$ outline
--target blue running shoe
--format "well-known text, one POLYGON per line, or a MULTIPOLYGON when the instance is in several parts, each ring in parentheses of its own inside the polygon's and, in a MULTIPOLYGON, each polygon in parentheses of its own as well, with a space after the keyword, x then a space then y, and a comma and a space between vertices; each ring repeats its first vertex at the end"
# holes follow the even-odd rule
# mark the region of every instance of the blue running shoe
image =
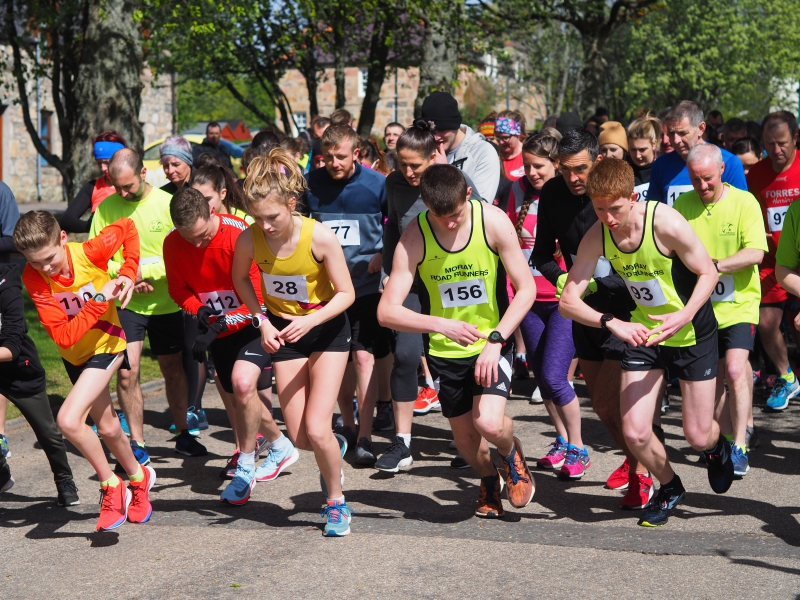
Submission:
POLYGON ((744 477, 749 472, 749 465, 748 454, 743 451, 741 447, 735 444, 731 444, 731 457, 733 464, 734 472, 734 476, 738 478, 744 477))
POLYGON ((782 377, 778 377, 770 395, 766 403, 767 410, 777 412, 782 411, 788 408, 790 399, 796 396, 800 391, 800 381, 796 376, 794 382, 790 383, 782 377))
MULTIPOLYGON (((344 436, 335 432, 334 435, 340 447, 340 451, 342 459, 343 459, 348 447, 348 443, 344 436)), ((320 478, 320 483, 323 494, 324 493, 327 499, 328 494, 327 486, 321 473, 320 472, 319 480, 320 478)), ((344 485, 344 474, 342 469, 341 476, 341 485, 344 485)))
POLYGON ((299 452, 287 439, 284 450, 278 450, 273 446, 270 447, 268 455, 260 466, 255 470, 255 477, 256 481, 261 482, 271 481, 275 479, 287 468, 299 460, 299 452))
POLYGON ((352 510, 347 506, 346 502, 341 502, 330 500, 321 510, 320 515, 326 519, 323 536, 328 537, 343 537, 350 534, 350 524, 352 517, 352 510))
POLYGON ((646 527, 657 527, 667 524, 669 516, 673 509, 685 499, 686 491, 679 482, 680 488, 669 491, 662 486, 659 490, 658 494, 653 497, 644 509, 644 513, 638 522, 638 525, 646 527))
POLYGON ((0 434, 0 453, 6 459, 11 457, 11 453, 7 439, 4 434, 0 434))
POLYGON ((196 416, 198 420, 198 426, 199 430, 203 431, 208 429, 209 425, 207 417, 205 412, 202 408, 194 411, 196 416))
POLYGON ((208 454, 206 447, 201 444, 191 434, 182 431, 174 438, 175 444, 175 452, 192 457, 204 456, 208 454))
POLYGON ((255 476, 255 469, 249 469, 238 462, 234 477, 222 492, 220 498, 221 501, 234 505, 242 505, 247 502, 256 483, 255 476))
POLYGON ((131 440, 130 445, 134 455, 140 465, 144 466, 149 464, 151 462, 149 454, 146 449, 147 448, 143 445, 140 446, 138 442, 131 440))
POLYGON ((131 434, 130 433, 130 429, 126 417, 122 411, 117 411, 117 413, 120 423, 122 429, 126 436, 130 438, 131 434))
MULTIPOLYGON (((187 411, 187 427, 190 435, 195 437, 199 436, 200 429, 199 420, 194 407, 189 407, 187 411)), ((174 423, 169 426, 169 432, 176 435, 176 427, 174 423)), ((206 429, 208 428, 207 419, 206 421, 206 429)))

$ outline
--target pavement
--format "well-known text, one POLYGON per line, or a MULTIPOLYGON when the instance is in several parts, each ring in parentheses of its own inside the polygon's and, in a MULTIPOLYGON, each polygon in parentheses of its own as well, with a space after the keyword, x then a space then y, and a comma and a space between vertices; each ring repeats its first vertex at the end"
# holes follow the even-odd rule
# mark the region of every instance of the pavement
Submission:
MULTIPOLYGON (((604 480, 624 460, 591 410, 582 384, 577 385, 584 417, 583 434, 593 461, 582 481, 564 482, 549 472, 535 471, 536 493, 531 505, 519 511, 507 504, 505 521, 483 521, 473 516, 479 481, 474 470, 451 470, 450 430, 440 412, 414 418, 413 467, 394 476, 346 464, 344 492, 355 513, 349 538, 323 539, 318 511, 324 501, 312 452, 301 451, 301 459, 274 482, 257 484, 247 505, 233 508, 218 501, 225 482, 217 476, 234 447, 220 398, 210 384, 203 402, 211 425, 199 440, 209 448, 208 457, 190 458, 175 454, 167 429, 170 419, 162 389, 151 389, 145 400, 146 437, 158 479, 151 494, 155 513, 145 525, 127 524, 112 532, 95 533, 99 497, 96 478, 87 462, 71 448, 70 459, 83 504, 59 509, 46 460, 26 422, 16 419, 6 427, 13 455, 9 461, 17 484, 0 498, 0 598, 312 598, 527 598, 548 596, 598 598, 800 598, 800 465, 800 409, 796 403, 780 415, 755 412, 761 445, 751 453, 751 472, 725 495, 713 494, 695 453, 683 439, 680 427, 680 399, 674 398, 664 422, 670 456, 689 493, 666 527, 651 529, 637 527, 637 514, 618 510, 622 493, 604 489, 604 480)), ((507 408, 531 466, 556 436, 542 405, 529 405, 530 380, 517 382, 507 408)), ((379 451, 389 442, 387 434, 373 437, 379 451)))

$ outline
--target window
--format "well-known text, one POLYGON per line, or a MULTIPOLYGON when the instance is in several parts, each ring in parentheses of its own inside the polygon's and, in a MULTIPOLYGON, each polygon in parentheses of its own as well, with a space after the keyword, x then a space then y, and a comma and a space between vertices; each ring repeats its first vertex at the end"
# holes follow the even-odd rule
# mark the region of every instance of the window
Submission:
MULTIPOLYGON (((39 136, 45 148, 50 152, 52 152, 52 139, 51 135, 52 127, 51 129, 52 111, 41 111, 41 128, 39 134, 39 136)), ((49 164, 44 158, 40 156, 40 163, 43 167, 49 164)))
POLYGON ((367 83, 368 77, 368 69, 359 69, 358 76, 358 97, 363 98, 366 94, 367 83))
POLYGON ((299 132, 304 131, 307 127, 307 114, 304 112, 297 112, 293 114, 296 126, 299 132))

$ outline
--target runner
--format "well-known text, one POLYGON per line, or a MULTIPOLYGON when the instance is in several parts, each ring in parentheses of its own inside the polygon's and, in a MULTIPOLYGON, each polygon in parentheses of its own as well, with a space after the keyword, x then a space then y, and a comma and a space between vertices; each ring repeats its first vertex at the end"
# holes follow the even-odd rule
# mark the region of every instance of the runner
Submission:
MULTIPOLYGON (((568 270, 572 267, 582 238, 598 219, 586 190, 586 181, 591 170, 597 163, 599 150, 596 137, 584 129, 572 129, 567 131, 558 146, 559 168, 561 175, 547 182, 541 191, 537 217, 537 234, 532 257, 537 269, 557 290, 558 295, 568 275, 553 256, 560 247, 568 270)), ((625 462, 607 478, 606 485, 609 489, 628 490, 621 503, 622 509, 635 509, 645 506, 652 495, 652 479, 644 466, 639 464, 629 448, 623 435, 619 399, 623 342, 609 331, 599 330, 573 321, 573 339, 594 411, 606 427, 617 446, 625 455, 625 462)), ((619 320, 629 319, 632 302, 622 280, 611 268, 607 261, 599 260, 595 270, 594 283, 589 286, 597 290, 587 297, 588 304, 598 311, 614 313, 619 320)))
POLYGON ((687 220, 711 255, 720 277, 711 298, 718 325, 718 344, 720 371, 717 378, 715 415, 725 436, 732 445, 732 457, 735 475, 742 478, 749 470, 748 450, 746 444, 746 428, 752 409, 753 381, 749 355, 753 350, 760 298, 760 286, 757 267, 768 250, 758 203, 751 194, 720 182, 724 166, 719 148, 710 144, 694 146, 687 158, 687 167, 695 190, 679 196, 673 207, 687 220))
POLYGON ((627 160, 628 156, 628 144, 627 133, 621 123, 614 121, 607 121, 601 125, 598 137, 599 153, 603 158, 615 158, 623 160, 627 160))
POLYGON ((142 467, 137 460, 119 423, 108 389, 110 378, 122 368, 127 369, 126 342, 113 300, 119 299, 124 308, 132 296, 139 260, 139 240, 134 222, 124 217, 101 231, 86 243, 70 243, 53 215, 43 211, 33 211, 24 215, 17 224, 13 237, 15 245, 28 262, 23 273, 23 282, 36 307, 40 322, 57 346, 73 386, 58 412, 58 426, 63 434, 91 464, 97 474, 101 490, 100 513, 96 528, 99 532, 115 529, 128 520, 141 523, 148 521, 153 513, 148 494, 157 478, 151 466, 142 467), (122 466, 129 479, 129 486, 111 471, 99 438, 86 423, 88 414, 92 417, 105 444, 122 466), (107 271, 109 262, 121 248, 123 261, 117 279, 111 279, 107 271))
POLYGON ((181 136, 170 136, 159 146, 160 163, 169 182, 159 188, 172 196, 187 184, 192 175, 193 160, 191 144, 181 136))
MULTIPOLYGON (((261 346, 259 332, 251 326, 252 316, 234 291, 230 272, 236 240, 249 227, 243 220, 231 215, 220 216, 215 214, 202 194, 193 188, 183 188, 173 197, 170 206, 170 213, 176 228, 164 241, 164 256, 170 295, 188 313, 196 317, 201 331, 192 348, 195 360, 204 360, 206 350, 210 349, 225 406, 234 406, 235 436, 239 452, 234 478, 222 493, 221 500, 237 506, 246 503, 257 481, 271 481, 299 458, 298 452, 278 428, 257 394, 257 386, 262 373, 271 363, 270 356, 261 346), (269 455, 260 467, 255 469, 257 446, 256 435, 260 430, 270 445, 269 455)), ((254 286, 259 284, 258 268, 252 263, 249 274, 254 286)))
POLYGON ((606 159, 595 166, 587 179, 587 188, 599 220, 585 235, 563 291, 560 306, 562 313, 589 327, 609 330, 625 341, 622 365, 621 408, 624 434, 630 448, 661 484, 658 494, 650 500, 638 524, 650 527, 666 524, 670 513, 685 497, 685 489, 670 465, 664 446, 652 431, 653 414, 660 396, 666 370, 679 378, 683 400, 683 426, 686 439, 693 448, 704 452, 710 485, 717 494, 727 492, 733 479, 733 464, 730 458, 731 447, 713 417, 715 381, 718 365, 716 319, 709 299, 717 282, 716 268, 704 247, 686 220, 672 208, 653 201, 637 202, 632 168, 625 161, 606 159), (629 322, 618 319, 611 313, 601 313, 582 301, 599 257, 605 257, 623 278, 636 304, 629 322))
POLYGON ((662 129, 662 123, 649 113, 632 121, 628 127, 627 134, 629 153, 629 160, 634 172, 635 184, 635 190, 639 195, 639 201, 646 201, 652 166, 658 154, 659 142, 662 129))
POLYGON ((800 393, 800 383, 790 367, 786 345, 780 327, 788 297, 787 292, 780 285, 775 276, 776 254, 784 224, 784 218, 791 204, 800 197, 800 162, 797 158, 798 125, 795 116, 786 110, 768 114, 763 121, 763 141, 768 156, 751 168, 747 179, 749 191, 758 199, 761 205, 766 231, 770 233, 767 238, 769 250, 760 266, 761 290, 761 302, 758 332, 763 347, 775 367, 779 376, 766 404, 768 410, 781 411, 788 407, 790 399, 800 393))
MULTIPOLYGON (((680 102, 671 109, 664 120, 670 144, 675 150, 658 157, 653 165, 647 199, 664 202, 671 206, 679 195, 693 189, 685 162, 691 148, 704 142, 703 137, 706 126, 701 108, 694 102, 685 100, 680 102)), ((726 150, 721 149, 725 167, 723 182, 739 189, 748 189, 741 163, 735 156, 726 150)))
POLYGON ((499 148, 505 174, 507 179, 512 182, 517 180, 525 174, 522 157, 522 147, 526 134, 526 121, 524 116, 520 111, 512 110, 507 110, 499 113, 495 121, 493 136, 499 148))
POLYGON ((354 302, 355 294, 341 246, 336 235, 328 228, 294 212, 306 186, 301 170, 281 149, 273 149, 267 158, 258 157, 250 164, 244 186, 249 212, 257 222, 237 239, 232 276, 236 292, 253 315, 253 323, 260 330, 262 347, 272 354, 280 404, 289 437, 298 448, 313 450, 321 472, 321 484, 327 500, 321 514, 326 518, 324 536, 349 535, 352 512, 346 503, 342 490, 343 478, 342 459, 347 448, 346 439, 331 432, 331 422, 339 386, 344 374, 351 345, 346 309, 354 302), (268 311, 265 316, 250 278, 250 266, 253 260, 262 272, 261 290, 268 311))
MULTIPOLYGON (((580 405, 567 377, 575 351, 572 339, 572 322, 559 314, 555 287, 547 281, 535 267, 529 266, 536 283, 536 301, 519 325, 531 365, 538 381, 545 407, 557 432, 557 437, 547 455, 536 463, 541 468, 560 470, 559 477, 579 480, 590 463, 588 452, 582 443, 580 405)), ((522 154, 526 176, 517 180, 512 188, 513 201, 509 203, 508 216, 514 224, 520 245, 530 265, 536 234, 539 193, 546 182, 556 176, 558 141, 547 134, 537 134, 525 140, 522 149, 522 154)), ((515 290, 509 282, 509 297, 513 298, 515 290)), ((561 267, 566 267, 560 254, 556 259, 561 267)))
POLYGON ((507 341, 530 308, 535 298, 535 285, 518 244, 513 226, 500 210, 470 198, 471 193, 461 172, 451 165, 432 165, 422 175, 419 188, 427 209, 403 233, 395 251, 392 272, 378 308, 380 323, 395 330, 428 334, 426 354, 432 375, 439 383, 439 396, 444 416, 449 420, 459 453, 482 477, 476 513, 478 517, 499 518, 505 516, 501 498, 502 484, 500 474, 492 461, 486 440, 495 445, 502 459, 509 502, 516 508, 524 508, 531 500, 536 489, 520 443, 514 435, 512 420, 504 414, 510 386, 513 345, 507 341), (420 279, 422 314, 403 307, 416 277, 420 279), (506 270, 517 292, 510 304, 504 287, 506 270))

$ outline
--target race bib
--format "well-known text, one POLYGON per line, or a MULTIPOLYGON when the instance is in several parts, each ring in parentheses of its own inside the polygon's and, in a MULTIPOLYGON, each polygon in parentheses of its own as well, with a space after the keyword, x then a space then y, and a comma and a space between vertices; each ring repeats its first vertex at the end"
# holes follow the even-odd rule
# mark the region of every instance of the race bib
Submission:
MULTIPOLYGON (((610 275, 612 271, 612 266, 608 259, 602 256, 598 259, 593 276, 595 278, 605 277, 610 275)), ((576 261, 576 255, 571 254, 571 259, 573 266, 576 261)))
POLYGON ((73 292, 62 292, 54 293, 53 296, 68 316, 73 316, 79 313, 85 303, 93 298, 97 293, 93 284, 90 282, 79 289, 77 293, 73 292))
POLYGON ((790 205, 786 205, 784 206, 767 208, 767 213, 770 232, 778 232, 782 231, 785 217, 790 205))
POLYGON ((483 277, 451 283, 443 284, 438 285, 442 307, 447 308, 459 307, 483 304, 488 302, 488 298, 483 277))
POLYGON ((631 296, 638 306, 655 307, 666 305, 667 302, 658 280, 654 279, 642 281, 633 281, 625 279, 625 282, 631 296))
POLYGON ((331 228, 337 236, 341 246, 356 246, 360 245, 359 221, 355 220, 333 220, 331 221, 324 221, 323 224, 331 228))
POLYGON ((692 191, 694 189, 692 185, 678 185, 674 186, 669 186, 667 194, 667 204, 672 207, 677 197, 684 193, 692 191))
POLYGON ((268 295, 279 298, 301 302, 309 302, 308 290, 305 276, 287 276, 273 275, 262 273, 263 279, 268 295))
POLYGON ((732 274, 720 275, 718 281, 710 298, 712 302, 735 302, 734 283, 734 279, 732 274))
POLYGON ((200 301, 213 310, 219 310, 224 316, 242 306, 241 305, 237 296, 233 290, 220 290, 211 292, 199 294, 200 301))
POLYGON ((543 275, 540 272, 536 267, 532 259, 532 249, 522 249, 523 254, 526 256, 531 272, 534 277, 543 275))
POLYGON ((634 192, 639 194, 637 201, 642 202, 647 200, 647 194, 649 187, 649 183, 640 184, 634 187, 634 192))

